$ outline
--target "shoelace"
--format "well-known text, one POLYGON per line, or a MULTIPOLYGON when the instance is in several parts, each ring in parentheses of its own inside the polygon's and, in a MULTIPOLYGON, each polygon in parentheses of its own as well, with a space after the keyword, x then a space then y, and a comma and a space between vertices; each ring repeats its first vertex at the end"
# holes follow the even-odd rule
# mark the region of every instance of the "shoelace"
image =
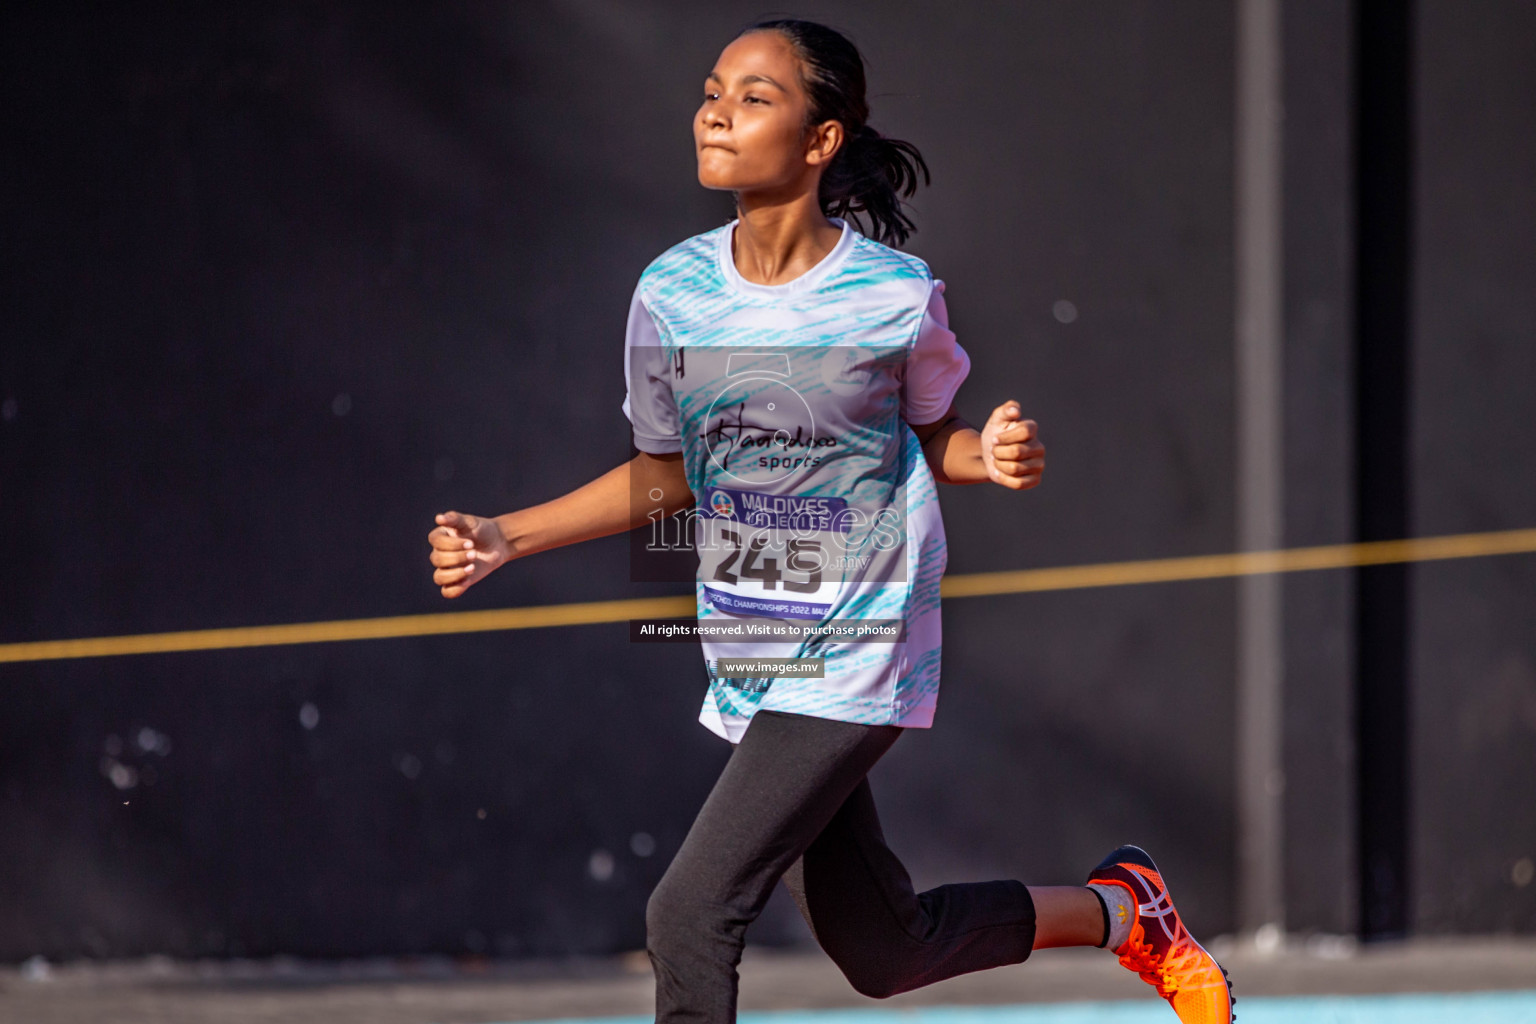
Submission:
POLYGON ((1161 996, 1168 1000, 1183 987, 1203 988, 1211 982, 1211 968, 1204 962, 1206 958, 1184 929, 1180 920, 1175 938, 1166 955, 1160 958, 1151 944, 1136 941, 1134 936, 1129 940, 1130 948, 1120 959, 1123 965, 1136 972, 1145 981, 1155 986, 1161 996), (1199 984, 1185 984, 1196 980, 1199 984), (1207 977, 1198 978, 1202 974, 1207 977))

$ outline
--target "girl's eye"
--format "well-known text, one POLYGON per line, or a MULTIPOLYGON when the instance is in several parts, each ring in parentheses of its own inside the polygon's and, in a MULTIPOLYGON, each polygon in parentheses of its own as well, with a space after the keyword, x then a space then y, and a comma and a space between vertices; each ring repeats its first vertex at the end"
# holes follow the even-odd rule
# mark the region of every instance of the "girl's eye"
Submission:
POLYGON ((706 92, 704 96, 704 100, 713 100, 718 99, 718 93, 706 92))
POLYGON ((750 95, 745 98, 745 102, 750 103, 765 103, 766 101, 759 97, 750 95))

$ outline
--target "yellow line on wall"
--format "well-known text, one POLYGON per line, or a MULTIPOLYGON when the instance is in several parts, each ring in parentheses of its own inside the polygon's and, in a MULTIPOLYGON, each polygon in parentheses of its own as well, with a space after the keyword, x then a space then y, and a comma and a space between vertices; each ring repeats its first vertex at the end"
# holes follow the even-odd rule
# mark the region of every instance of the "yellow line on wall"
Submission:
POLYGON ((0 644, 0 663, 119 655, 225 649, 350 640, 364 640, 618 622, 632 618, 675 617, 696 614, 695 597, 685 596, 591 602, 506 609, 440 613, 279 625, 239 627, 107 637, 0 644))
MULTIPOLYGON (((686 617, 696 614, 695 597, 688 595, 375 618, 0 644, 0 664, 136 654, 228 649, 352 640, 365 640, 621 622, 636 618, 686 617)), ((1536 529, 1518 530, 1300 548, 946 576, 941 585, 942 597, 953 598, 1170 582, 1536 552, 1536 529)))
POLYGON ((1289 572, 1536 552, 1536 529, 1519 530, 1347 544, 1026 570, 977 573, 945 578, 940 588, 943 597, 962 597, 1206 579, 1289 572))

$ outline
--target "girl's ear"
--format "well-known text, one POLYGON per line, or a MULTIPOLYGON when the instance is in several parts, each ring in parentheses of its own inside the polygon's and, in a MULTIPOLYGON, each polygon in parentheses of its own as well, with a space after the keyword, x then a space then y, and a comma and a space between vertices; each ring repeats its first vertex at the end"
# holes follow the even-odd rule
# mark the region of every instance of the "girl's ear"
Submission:
POLYGON ((813 166, 821 166, 830 163, 845 141, 845 134, 841 123, 834 120, 812 127, 807 145, 806 158, 807 163, 813 166))

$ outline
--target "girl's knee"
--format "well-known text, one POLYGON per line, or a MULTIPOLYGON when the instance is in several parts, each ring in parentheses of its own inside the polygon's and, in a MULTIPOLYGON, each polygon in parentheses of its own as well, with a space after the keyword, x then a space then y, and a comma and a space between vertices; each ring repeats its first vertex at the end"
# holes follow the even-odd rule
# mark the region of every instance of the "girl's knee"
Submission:
POLYGON ((829 949, 823 943, 823 948, 833 960, 855 991, 869 998, 885 999, 917 987, 909 982, 911 965, 899 950, 872 941, 866 944, 850 947, 842 943, 841 948, 829 949))
POLYGON ((701 897, 688 885, 671 883, 665 875, 648 898, 645 914, 647 945, 652 950, 669 948, 684 942, 698 942, 698 936, 714 934, 725 925, 719 914, 711 912, 712 905, 701 897))
POLYGON ((892 973, 877 966, 868 964, 857 967, 839 964, 839 965, 850 984, 858 993, 869 998, 884 999, 909 990, 911 986, 902 984, 902 979, 892 973))
POLYGON ((648 947, 654 948, 659 941, 666 941, 666 937, 682 926, 680 919, 685 916, 683 901, 664 877, 648 898, 645 911, 645 922, 648 947))

